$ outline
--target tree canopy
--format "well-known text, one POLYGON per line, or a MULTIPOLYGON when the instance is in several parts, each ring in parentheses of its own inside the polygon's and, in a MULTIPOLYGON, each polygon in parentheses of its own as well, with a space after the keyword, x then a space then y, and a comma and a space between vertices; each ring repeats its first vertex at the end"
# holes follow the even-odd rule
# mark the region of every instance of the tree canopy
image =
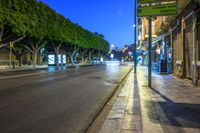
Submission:
POLYGON ((61 43, 64 45, 71 45, 86 49, 92 49, 104 52, 108 52, 109 44, 104 38, 101 34, 93 33, 85 29, 78 25, 73 23, 68 19, 57 13, 47 5, 43 3, 36 0, 1 0, 0 3, 0 46, 3 44, 6 44, 11 41, 19 41, 22 39, 26 38, 26 41, 37 41, 44 40, 48 42, 61 43))

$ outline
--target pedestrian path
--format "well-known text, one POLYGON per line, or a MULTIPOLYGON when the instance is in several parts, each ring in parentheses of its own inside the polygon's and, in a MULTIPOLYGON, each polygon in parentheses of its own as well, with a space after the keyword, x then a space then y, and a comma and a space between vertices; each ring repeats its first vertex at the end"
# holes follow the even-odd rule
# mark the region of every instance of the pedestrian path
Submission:
POLYGON ((163 76, 154 74, 152 78, 153 87, 148 89, 146 80, 147 74, 147 67, 139 67, 137 75, 132 72, 127 79, 121 91, 113 105, 112 108, 102 126, 99 133, 200 133, 200 88, 192 85, 184 80, 175 77, 170 75, 163 76))

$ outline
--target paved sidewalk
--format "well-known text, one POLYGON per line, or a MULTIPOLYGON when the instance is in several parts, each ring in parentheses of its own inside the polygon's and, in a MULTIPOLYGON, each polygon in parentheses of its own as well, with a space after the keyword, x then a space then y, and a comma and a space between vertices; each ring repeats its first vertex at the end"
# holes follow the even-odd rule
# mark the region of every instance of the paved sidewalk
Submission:
POLYGON ((184 80, 175 77, 170 75, 166 75, 164 76, 153 74, 153 86, 151 89, 147 87, 146 77, 147 69, 146 67, 138 67, 138 74, 134 76, 133 72, 130 74, 123 87, 112 108, 102 126, 99 133, 200 133, 200 88, 192 85, 184 80))

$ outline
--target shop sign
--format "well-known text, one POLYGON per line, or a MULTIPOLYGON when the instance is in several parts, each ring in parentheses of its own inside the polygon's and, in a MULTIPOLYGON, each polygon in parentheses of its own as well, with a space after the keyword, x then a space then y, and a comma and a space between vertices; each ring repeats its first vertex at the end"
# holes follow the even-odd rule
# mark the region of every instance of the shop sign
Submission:
POLYGON ((48 55, 48 65, 55 65, 55 55, 51 54, 52 55, 48 55))
POLYGON ((173 1, 177 1, 175 0, 138 0, 139 5, 140 4, 145 3, 158 2, 164 2, 173 1))
POLYGON ((146 3, 155 2, 159 0, 138 0, 139 3, 146 3))
POLYGON ((177 4, 175 3, 171 3, 173 4, 165 4, 157 5, 149 6, 139 7, 138 10, 138 15, 139 17, 154 16, 161 16, 175 14, 177 13, 177 4))

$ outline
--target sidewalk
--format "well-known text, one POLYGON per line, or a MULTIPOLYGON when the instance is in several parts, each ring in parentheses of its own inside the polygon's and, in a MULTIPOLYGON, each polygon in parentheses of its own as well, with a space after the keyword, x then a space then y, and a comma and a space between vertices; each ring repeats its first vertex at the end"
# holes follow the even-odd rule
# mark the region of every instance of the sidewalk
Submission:
POLYGON ((200 88, 192 85, 184 80, 175 77, 170 75, 166 75, 164 76, 153 74, 153 86, 151 89, 147 87, 147 79, 146 81, 147 73, 147 67, 138 67, 138 74, 134 75, 132 71, 131 73, 125 82, 124 86, 121 91, 113 105, 112 108, 102 126, 99 133, 200 133, 200 88))

